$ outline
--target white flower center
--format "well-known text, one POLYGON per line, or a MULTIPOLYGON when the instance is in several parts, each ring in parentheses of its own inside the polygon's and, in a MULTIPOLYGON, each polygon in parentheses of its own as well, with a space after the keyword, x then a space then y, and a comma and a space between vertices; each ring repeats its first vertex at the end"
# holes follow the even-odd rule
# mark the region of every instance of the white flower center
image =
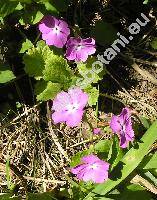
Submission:
POLYGON ((60 32, 60 27, 59 26, 55 26, 53 29, 53 32, 58 35, 60 32))
POLYGON ((67 105, 67 109, 69 113, 73 113, 77 111, 75 110, 78 110, 79 106, 79 104, 75 102, 75 103, 67 105))
POLYGON ((99 166, 95 163, 91 165, 88 167, 91 169, 97 169, 98 167, 99 166))
POLYGON ((83 45, 82 44, 78 44, 76 48, 77 51, 81 51, 79 50, 83 49, 83 45))

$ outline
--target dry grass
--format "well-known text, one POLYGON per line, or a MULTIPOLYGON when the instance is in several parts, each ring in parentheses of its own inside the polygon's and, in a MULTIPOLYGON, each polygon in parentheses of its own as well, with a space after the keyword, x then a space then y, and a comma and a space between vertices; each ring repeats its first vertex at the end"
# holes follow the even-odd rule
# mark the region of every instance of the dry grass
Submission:
MULTIPOLYGON (((31 108, 23 105, 23 111, 16 116, 13 120, 10 121, 6 118, 4 122, 1 123, 0 134, 0 153, 1 157, 0 174, 0 193, 4 193, 7 189, 6 170, 6 160, 9 159, 11 168, 10 173, 12 178, 12 182, 16 185, 18 189, 18 193, 24 194, 28 191, 35 192, 44 192, 67 184, 67 179, 69 172, 69 165, 71 156, 80 151, 88 148, 90 144, 98 139, 97 137, 91 139, 90 127, 86 122, 82 123, 80 127, 74 128, 69 128, 64 125, 57 126, 53 126, 50 118, 48 115, 51 114, 47 105, 48 111, 47 116, 45 114, 41 114, 40 105, 37 105, 31 108)), ((92 110, 88 110, 87 118, 90 118, 90 123, 97 125, 93 114, 91 117, 92 110)), ((105 134, 99 137, 105 137, 105 134)), ((46 111, 46 104, 45 109, 46 111)))

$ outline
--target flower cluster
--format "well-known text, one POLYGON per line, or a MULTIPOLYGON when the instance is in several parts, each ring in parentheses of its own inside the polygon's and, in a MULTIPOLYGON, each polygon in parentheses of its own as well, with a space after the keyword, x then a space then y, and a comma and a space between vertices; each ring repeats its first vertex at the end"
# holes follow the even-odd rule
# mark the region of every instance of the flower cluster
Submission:
MULTIPOLYGON (((41 21, 39 25, 39 29, 42 34, 42 39, 45 40, 47 45, 53 45, 59 48, 66 46, 66 53, 65 55, 68 60, 73 61, 79 62, 81 61, 85 62, 87 60, 88 56, 94 54, 96 50, 95 45, 95 40, 92 38, 88 38, 84 39, 80 38, 69 37, 70 31, 68 24, 64 20, 58 19, 52 16, 45 16, 41 21)), ((55 124, 63 122, 72 127, 78 126, 82 119, 85 107, 88 101, 88 95, 79 88, 75 87, 69 89, 67 93, 63 91, 59 93, 53 101, 52 111, 53 109, 52 118, 55 124)), ((108 172, 110 164, 100 159, 95 155, 92 154, 87 156, 82 157, 80 164, 72 168, 71 171, 79 180, 88 181, 92 181, 95 183, 102 183, 108 179, 108 172)), ((113 115, 113 116, 110 122, 110 126, 113 132, 118 135, 120 142, 120 147, 125 148, 128 146, 129 142, 134 140, 134 132, 132 127, 131 114, 130 108, 125 107, 122 111, 119 116, 113 115)), ((93 134, 101 134, 101 128, 93 128, 93 134)))
MULTIPOLYGON (((71 169, 71 172, 76 175, 76 176, 79 180, 88 181, 92 181, 95 183, 103 183, 106 179, 107 181, 108 177, 109 163, 99 159, 97 156, 93 155, 87 155, 89 156, 84 156, 81 160, 81 164, 80 164, 75 167, 71 169)), ((120 140, 120 147, 122 148, 126 148, 128 145, 129 141, 133 141, 134 139, 134 132, 132 126, 131 116, 131 112, 129 108, 125 107, 127 108, 123 108, 122 111, 119 116, 114 115, 111 120, 110 122, 110 126, 113 132, 117 134, 120 140)), ((94 134, 99 134, 100 132, 100 128, 95 128, 93 131, 94 134)))
POLYGON ((84 62, 87 60, 88 56, 94 54, 96 50, 95 47, 95 40, 91 38, 83 39, 79 37, 80 38, 74 38, 72 37, 68 39, 68 37, 70 34, 70 30, 67 23, 63 20, 58 19, 52 16, 45 16, 41 21, 39 24, 39 29, 42 34, 42 39, 45 40, 47 45, 53 45, 59 48, 63 48, 63 47, 66 43, 66 49, 67 47, 66 54, 66 58, 69 60, 74 60, 77 62, 83 61, 84 62))

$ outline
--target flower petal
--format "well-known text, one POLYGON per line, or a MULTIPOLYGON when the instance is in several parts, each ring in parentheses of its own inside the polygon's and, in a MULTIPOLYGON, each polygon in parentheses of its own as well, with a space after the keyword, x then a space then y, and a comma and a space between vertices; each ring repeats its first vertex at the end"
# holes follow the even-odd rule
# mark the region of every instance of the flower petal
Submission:
POLYGON ((91 154, 92 155, 89 155, 82 157, 81 161, 84 163, 92 164, 101 160, 96 156, 91 154))
POLYGON ((63 111, 67 110, 66 109, 66 107, 69 103, 73 103, 71 101, 70 95, 66 92, 60 92, 59 95, 58 93, 56 97, 53 101, 53 105, 52 109, 58 112, 63 111))
POLYGON ((113 115, 110 122, 110 126, 113 132, 115 133, 119 133, 121 129, 121 126, 119 122, 119 117, 114 115, 113 115))
POLYGON ((64 21, 63 20, 59 20, 59 24, 57 25, 61 28, 61 32, 63 32, 67 37, 70 33, 70 29, 68 28, 68 24, 64 21))
POLYGON ((77 174, 86 167, 88 166, 86 164, 82 164, 80 165, 79 165, 75 167, 71 168, 70 172, 71 170, 71 173, 78 175, 77 174))
POLYGON ((76 56, 76 53, 74 49, 76 48, 73 46, 71 47, 69 46, 66 51, 66 58, 69 60, 75 60, 76 56))
POLYGON ((103 170, 97 169, 95 170, 93 170, 92 174, 92 178, 93 182, 98 183, 102 183, 106 180, 108 179, 108 172, 103 170))
POLYGON ((65 35, 61 33, 61 34, 58 35, 52 31, 47 34, 42 35, 42 37, 45 41, 46 39, 46 44, 49 45, 53 45, 59 48, 62 48, 65 44, 66 39, 67 39, 65 35))
POLYGON ((88 95, 81 90, 81 89, 77 87, 75 88, 69 89, 68 92, 70 96, 73 103, 75 103, 79 104, 79 109, 83 109, 86 105, 88 101, 88 95))
POLYGON ((94 46, 95 44, 95 40, 92 38, 86 38, 88 39, 83 39, 83 43, 87 45, 89 45, 89 44, 94 46))
POLYGON ((61 123, 61 122, 65 122, 67 118, 67 111, 62 111, 60 112, 55 112, 52 114, 52 118, 54 122, 54 124, 61 123))
POLYGON ((77 110, 76 112, 68 114, 66 121, 66 124, 71 127, 79 126, 77 125, 81 122, 83 114, 84 111, 82 110, 77 110))
POLYGON ((57 20, 53 17, 48 15, 49 16, 45 16, 41 21, 39 25, 39 30, 44 34, 46 34, 50 32, 55 25, 55 20, 57 20))
POLYGON ((76 55, 76 60, 75 58, 76 62, 81 62, 79 61, 85 62, 87 60, 88 56, 88 55, 87 51, 84 51, 83 48, 79 50, 77 50, 76 55))

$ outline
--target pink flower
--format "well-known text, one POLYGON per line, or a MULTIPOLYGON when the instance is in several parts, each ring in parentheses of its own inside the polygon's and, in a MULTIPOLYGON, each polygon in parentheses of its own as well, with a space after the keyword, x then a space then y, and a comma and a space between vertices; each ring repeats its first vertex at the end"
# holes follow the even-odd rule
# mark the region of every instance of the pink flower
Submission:
POLYGON ((68 35, 70 34, 70 28, 69 30, 68 25, 65 21, 56 19, 55 17, 51 16, 47 15, 49 16, 45 16, 41 21, 39 25, 39 30, 41 31, 42 35, 42 39, 45 40, 47 45, 53 45, 59 48, 61 48, 66 44, 68 35))
POLYGON ((120 139, 120 147, 122 148, 126 148, 128 146, 129 142, 129 141, 133 141, 134 139, 134 132, 132 126, 131 116, 131 112, 129 108, 125 107, 127 108, 123 108, 121 114, 118 116, 113 115, 115 116, 113 116, 110 122, 110 126, 113 132, 117 134, 120 139))
POLYGON ((87 60, 88 56, 89 55, 90 55, 94 54, 96 50, 95 45, 95 40, 92 38, 83 39, 79 38, 75 38, 71 37, 67 42, 66 47, 67 47, 66 54, 66 58, 69 60, 75 60, 77 62, 83 61, 84 62, 87 60))
POLYGON ((71 127, 74 127, 78 125, 81 121, 84 111, 85 110, 83 110, 86 105, 88 101, 88 95, 85 93, 79 88, 71 88, 73 89, 69 89, 68 92, 60 92, 56 97, 53 102, 53 107, 51 108, 55 111, 52 115, 52 118, 55 124, 61 122, 66 122, 67 125, 71 127))
POLYGON ((99 134, 101 131, 101 129, 99 128, 94 128, 93 131, 94 134, 99 134))
POLYGON ((108 177, 109 163, 108 163, 104 161, 99 159, 97 156, 93 155, 87 155, 89 156, 84 156, 81 160, 82 163, 79 165, 71 169, 71 172, 76 175, 79 180, 82 180, 86 182, 89 181, 93 181, 95 183, 103 183, 106 179, 107 181, 108 177))

